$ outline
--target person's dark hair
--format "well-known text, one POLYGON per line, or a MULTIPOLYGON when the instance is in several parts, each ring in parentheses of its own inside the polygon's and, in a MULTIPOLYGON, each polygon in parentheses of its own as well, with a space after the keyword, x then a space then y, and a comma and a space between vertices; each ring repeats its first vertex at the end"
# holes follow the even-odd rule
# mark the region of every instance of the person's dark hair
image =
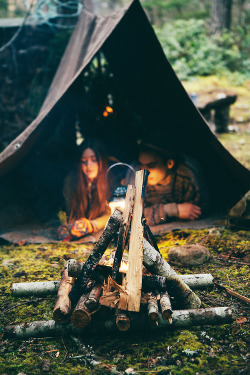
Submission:
POLYGON ((92 138, 84 141, 79 148, 79 161, 73 173, 71 190, 72 188, 72 196, 71 209, 69 218, 69 222, 79 219, 83 217, 90 219, 94 219, 100 216, 105 212, 106 206, 106 201, 108 196, 107 192, 106 175, 108 167, 108 158, 104 147, 101 142, 92 138), (98 163, 98 174, 93 183, 91 202, 88 202, 87 182, 85 176, 82 171, 81 161, 82 153, 88 148, 93 150, 96 156, 98 163))
POLYGON ((149 152, 154 153, 161 157, 165 165, 168 160, 172 159, 175 163, 175 169, 181 161, 182 158, 177 146, 175 140, 174 136, 169 135, 165 134, 159 134, 155 133, 157 134, 152 134, 141 140, 138 145, 138 155, 143 152, 149 152))

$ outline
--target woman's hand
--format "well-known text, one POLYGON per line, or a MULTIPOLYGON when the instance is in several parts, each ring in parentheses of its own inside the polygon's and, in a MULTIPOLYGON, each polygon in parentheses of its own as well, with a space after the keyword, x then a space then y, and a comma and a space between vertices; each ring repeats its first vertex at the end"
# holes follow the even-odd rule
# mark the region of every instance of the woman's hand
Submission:
POLYGON ((93 232, 93 227, 91 223, 88 219, 84 218, 82 218, 80 219, 75 221, 71 226, 71 235, 75 237, 82 237, 87 235, 93 232))
POLYGON ((190 220, 194 220, 199 218, 201 214, 201 208, 191 203, 184 203, 180 204, 177 204, 178 209, 179 213, 179 218, 182 219, 190 220))

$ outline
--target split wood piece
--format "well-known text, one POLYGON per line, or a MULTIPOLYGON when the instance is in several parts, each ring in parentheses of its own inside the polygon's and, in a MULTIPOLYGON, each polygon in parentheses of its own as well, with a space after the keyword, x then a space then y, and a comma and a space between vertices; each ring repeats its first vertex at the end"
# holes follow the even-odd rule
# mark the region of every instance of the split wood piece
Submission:
POLYGON ((160 300, 161 314, 163 319, 165 320, 169 320, 170 323, 172 323, 172 315, 173 313, 171 304, 170 299, 170 298, 167 292, 165 292, 160 294, 160 300))
POLYGON ((158 322, 159 317, 158 302, 157 298, 152 292, 149 296, 148 303, 148 316, 151 321, 158 322))
POLYGON ((103 285, 101 284, 99 284, 95 286, 94 287, 91 291, 85 303, 86 307, 91 311, 95 310, 98 306, 99 304, 99 300, 102 294, 103 290, 103 285))
POLYGON ((113 238, 119 227, 122 221, 122 212, 117 209, 111 214, 102 234, 92 250, 92 252, 87 260, 84 264, 78 277, 77 282, 75 286, 72 290, 73 293, 71 294, 72 298, 76 298, 81 295, 86 287, 87 282, 96 266, 101 258, 107 247, 113 238))
POLYGON ((181 308, 193 309, 197 309, 201 306, 201 302, 199 298, 179 276, 172 268, 163 258, 160 253, 151 246, 149 242, 143 239, 143 263, 146 268, 153 274, 167 277, 168 281, 167 286, 167 290, 170 296, 174 297, 177 302, 181 308))
MULTIPOLYGON (((153 326, 149 325, 147 316, 140 314, 134 314, 135 321, 131 321, 131 329, 149 329, 180 328, 207 325, 217 325, 230 323, 233 321, 232 316, 232 310, 228 307, 217 307, 212 308, 189 310, 179 310, 173 311, 172 317, 173 321, 171 326, 168 320, 164 320, 159 317, 159 322, 158 327, 155 323, 153 326)), ((4 338, 26 339, 34 337, 43 337, 68 336, 69 334, 78 335, 82 335, 86 334, 89 336, 90 332, 97 333, 104 331, 109 332, 118 330, 114 320, 109 319, 105 321, 96 321, 94 325, 90 324, 87 328, 87 332, 76 328, 70 322, 64 325, 57 323, 53 320, 45 321, 35 321, 31 323, 26 323, 15 325, 9 325, 5 327, 3 337, 4 338)))
MULTIPOLYGON (((47 281, 43 282, 35 282, 13 283, 11 289, 12 295, 17 297, 30 296, 46 296, 50 294, 56 294, 60 285, 60 281, 47 281)), ((179 275, 180 279, 184 281, 191 289, 201 289, 213 286, 213 276, 210 274, 191 274, 189 275, 179 275)), ((73 277, 77 277, 79 274, 84 263, 80 263, 73 259, 70 259, 68 266, 68 272, 69 276, 73 277), (73 272, 70 265, 73 264, 73 267, 76 268, 73 272), (78 271, 75 270, 78 269, 78 271)))
POLYGON ((116 325, 119 330, 124 332, 129 330, 130 326, 130 319, 127 312, 123 310, 117 310, 115 316, 116 314, 116 325))
POLYGON ((80 298, 72 314, 72 315, 71 319, 74 326, 74 327, 79 328, 84 328, 90 323, 91 319, 91 313, 85 304, 86 300, 87 300, 87 296, 83 294, 80 298))
POLYGON ((64 269, 62 273, 62 277, 60 283, 57 295, 57 299, 54 307, 53 314, 53 318, 56 322, 61 323, 65 323, 70 319, 71 309, 71 301, 69 297, 69 294, 74 284, 75 280, 75 278, 71 277, 68 276, 68 266, 66 262, 64 269))
POLYGON ((133 209, 134 205, 135 191, 135 186, 131 185, 128 185, 127 190, 125 201, 125 208, 123 212, 123 218, 122 223, 120 227, 119 232, 117 244, 117 248, 114 259, 112 271, 111 276, 114 281, 115 279, 116 281, 119 270, 122 258, 122 257, 129 231, 131 222, 133 209))
POLYGON ((135 177, 135 194, 133 214, 131 225, 130 241, 129 246, 128 266, 128 270, 126 276, 126 290, 127 294, 123 295, 121 292, 120 298, 119 309, 122 309, 130 311, 138 312, 140 309, 141 289, 142 285, 142 273, 143 251, 143 230, 142 219, 143 209, 142 190, 144 179, 145 170, 141 171, 137 171, 135 177))

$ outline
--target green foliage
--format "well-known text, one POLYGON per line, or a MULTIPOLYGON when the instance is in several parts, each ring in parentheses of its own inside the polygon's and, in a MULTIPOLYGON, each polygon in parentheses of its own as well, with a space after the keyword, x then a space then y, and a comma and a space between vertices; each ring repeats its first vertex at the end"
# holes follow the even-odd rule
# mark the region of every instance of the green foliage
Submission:
POLYGON ((180 79, 185 79, 191 76, 198 76, 217 75, 240 71, 246 77, 250 77, 250 60, 248 56, 250 45, 250 39, 248 34, 243 28, 238 27, 235 32, 225 32, 220 35, 210 36, 207 31, 203 20, 191 19, 187 21, 181 19, 165 25, 161 28, 156 28, 157 35, 167 56, 180 79))

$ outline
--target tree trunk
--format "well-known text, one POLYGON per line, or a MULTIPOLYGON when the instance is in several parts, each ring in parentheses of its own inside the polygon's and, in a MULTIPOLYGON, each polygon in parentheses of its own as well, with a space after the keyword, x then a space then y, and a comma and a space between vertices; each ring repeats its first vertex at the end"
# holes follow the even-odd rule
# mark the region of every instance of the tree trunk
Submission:
POLYGON ((214 0, 212 1, 211 14, 211 34, 220 33, 225 29, 230 30, 231 22, 232 4, 232 0, 214 0))

